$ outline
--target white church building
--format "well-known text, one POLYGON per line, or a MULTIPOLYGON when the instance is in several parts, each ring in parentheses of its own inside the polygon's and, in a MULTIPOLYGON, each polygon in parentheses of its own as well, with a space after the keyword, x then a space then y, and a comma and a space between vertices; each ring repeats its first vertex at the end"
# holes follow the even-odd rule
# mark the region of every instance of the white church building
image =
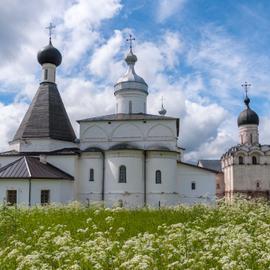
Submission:
POLYGON ((258 129, 259 123, 259 118, 256 112, 250 108, 250 99, 247 94, 247 88, 249 84, 246 83, 243 85, 246 89, 246 95, 244 102, 246 107, 239 115, 237 121, 239 132, 239 144, 232 147, 225 153, 222 155, 221 160, 222 171, 224 172, 224 195, 227 200, 233 199, 236 195, 240 194, 246 197, 263 197, 270 200, 270 145, 261 144, 259 140, 259 133, 258 129))
POLYGON ((177 146, 180 122, 178 118, 165 116, 166 112, 163 106, 158 115, 147 114, 147 106, 148 86, 144 79, 137 75, 134 68, 137 58, 131 47, 126 57, 127 71, 116 83, 114 87, 115 114, 87 118, 77 121, 80 127, 79 139, 76 137, 58 90, 56 82, 56 68, 61 64, 62 58, 61 53, 52 45, 51 38, 49 44, 39 52, 37 58, 42 68, 42 77, 40 85, 14 137, 10 143, 10 151, 0 153, 0 201, 9 203, 25 204, 31 206, 38 204, 57 203, 67 203, 76 199, 82 203, 103 202, 108 206, 119 204, 125 207, 162 206, 175 205, 181 203, 214 203, 216 192, 216 177, 217 171, 197 166, 183 162, 183 149, 177 146))

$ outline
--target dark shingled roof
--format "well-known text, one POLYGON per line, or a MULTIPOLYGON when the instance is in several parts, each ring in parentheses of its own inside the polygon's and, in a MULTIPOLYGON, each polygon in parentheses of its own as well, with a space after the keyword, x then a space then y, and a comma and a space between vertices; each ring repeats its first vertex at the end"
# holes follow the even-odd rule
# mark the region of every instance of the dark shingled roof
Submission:
POLYGON ((32 157, 28 157, 24 156, 9 164, 5 166, 0 169, 0 179, 43 179, 66 180, 74 180, 73 176, 66 173, 52 165, 48 163, 44 164, 38 158, 32 157))
POLYGON ((201 163, 201 166, 204 168, 210 169, 216 171, 220 172, 222 171, 221 168, 221 161, 219 160, 199 160, 198 164, 201 163))
POLYGON ((73 142, 76 138, 75 134, 66 111, 60 95, 58 90, 56 84, 52 83, 41 83, 39 88, 36 94, 15 135, 13 141, 21 139, 34 138, 50 138, 58 140, 69 141, 73 142))

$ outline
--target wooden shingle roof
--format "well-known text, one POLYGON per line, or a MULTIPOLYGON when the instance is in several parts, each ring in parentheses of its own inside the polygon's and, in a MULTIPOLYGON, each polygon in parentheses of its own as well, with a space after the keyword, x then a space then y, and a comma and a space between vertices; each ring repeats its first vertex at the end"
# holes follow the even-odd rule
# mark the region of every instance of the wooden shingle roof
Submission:
POLYGON ((23 139, 36 138, 50 138, 60 140, 73 142, 76 138, 75 134, 66 111, 57 87, 55 83, 45 82, 47 83, 41 83, 39 88, 36 94, 33 99, 31 104, 22 121, 12 141, 23 139))
POLYGON ((40 162, 39 158, 23 156, 7 165, 1 168, 0 169, 0 179, 42 179, 65 180, 74 180, 73 176, 72 176, 52 165, 48 163, 44 163, 40 162))

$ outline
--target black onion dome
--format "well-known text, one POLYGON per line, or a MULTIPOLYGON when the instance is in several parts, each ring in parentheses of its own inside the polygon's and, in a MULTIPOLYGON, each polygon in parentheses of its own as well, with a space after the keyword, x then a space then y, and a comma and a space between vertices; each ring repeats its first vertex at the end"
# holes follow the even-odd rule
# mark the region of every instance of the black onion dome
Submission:
POLYGON ((249 105, 250 101, 250 100, 247 95, 244 101, 247 107, 244 111, 241 112, 238 118, 238 126, 252 124, 259 125, 259 118, 256 112, 250 109, 249 105))
POLYGON ((50 41, 48 45, 39 51, 37 56, 38 62, 42 65, 46 63, 50 63, 55 65, 58 66, 61 64, 62 60, 62 56, 58 49, 55 48, 50 41))
POLYGON ((259 118, 256 112, 255 112, 249 108, 248 108, 241 112, 238 118, 238 126, 252 124, 259 125, 259 118))

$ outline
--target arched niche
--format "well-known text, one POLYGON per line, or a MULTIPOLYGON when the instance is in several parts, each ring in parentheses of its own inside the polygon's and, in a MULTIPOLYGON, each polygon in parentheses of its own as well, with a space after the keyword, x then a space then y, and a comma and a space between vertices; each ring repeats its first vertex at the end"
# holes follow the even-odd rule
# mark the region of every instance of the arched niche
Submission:
POLYGON ((150 137, 175 137, 175 135, 172 129, 162 124, 157 124, 149 129, 147 136, 150 137))
POLYGON ((124 141, 137 140, 141 140, 143 137, 143 135, 141 131, 137 125, 130 123, 124 123, 119 125, 113 130, 112 135, 111 137, 113 141, 117 141, 121 140, 124 141))
POLYGON ((105 131, 100 127, 96 125, 93 125, 86 129, 82 135, 82 139, 88 141, 107 141, 108 139, 108 137, 105 131))

